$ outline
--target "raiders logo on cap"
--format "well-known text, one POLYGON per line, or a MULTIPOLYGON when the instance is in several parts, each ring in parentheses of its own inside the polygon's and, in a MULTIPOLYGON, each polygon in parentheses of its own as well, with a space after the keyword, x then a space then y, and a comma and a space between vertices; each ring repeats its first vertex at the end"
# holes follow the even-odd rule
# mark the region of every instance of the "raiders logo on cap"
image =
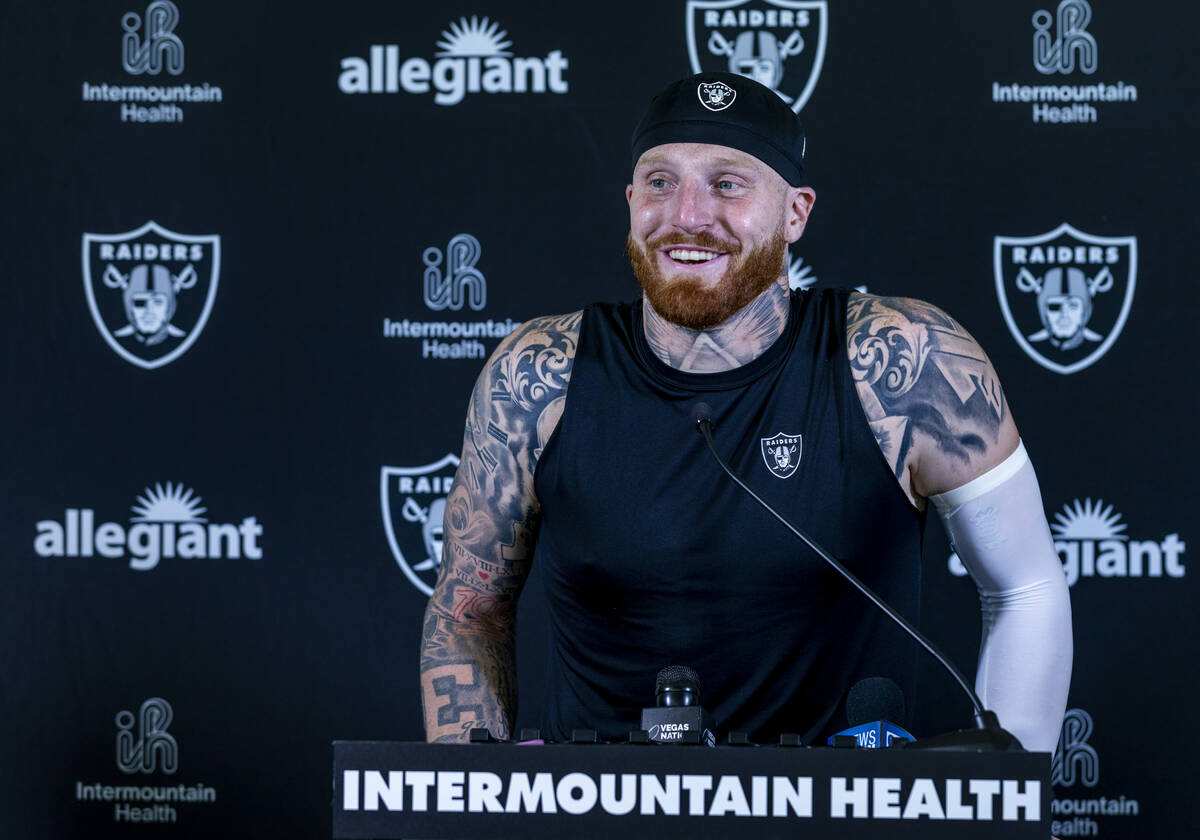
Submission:
POLYGON ((700 83, 697 89, 697 94, 703 106, 707 109, 715 112, 724 110, 732 104, 736 97, 736 91, 728 85, 722 82, 709 82, 707 83, 700 83))

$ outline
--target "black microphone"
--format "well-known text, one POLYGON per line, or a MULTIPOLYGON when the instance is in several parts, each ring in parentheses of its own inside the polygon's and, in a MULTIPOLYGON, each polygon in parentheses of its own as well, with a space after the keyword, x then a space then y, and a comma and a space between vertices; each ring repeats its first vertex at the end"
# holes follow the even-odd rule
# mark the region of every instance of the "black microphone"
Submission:
POLYGON ((855 683, 848 692, 845 703, 846 720, 852 727, 875 720, 902 721, 906 713, 906 706, 903 691, 895 681, 885 677, 870 677, 855 683))
POLYGON ((705 403, 696 403, 691 412, 698 432, 703 436, 712 454, 725 473, 741 488, 815 553, 824 560, 905 631, 947 670, 972 702, 976 729, 957 731, 920 740, 908 745, 908 748, 949 750, 964 749, 984 751, 1025 751, 1016 736, 1001 728, 996 714, 984 708, 981 700, 954 664, 947 659, 923 634, 785 516, 748 486, 728 465, 716 449, 712 436, 711 408, 705 403))
POLYGON ((829 738, 827 743, 834 744, 837 736, 848 736, 853 738, 856 745, 863 748, 886 748, 904 742, 914 742, 915 738, 894 721, 902 721, 905 716, 905 704, 903 692, 897 683, 887 677, 870 677, 855 683, 848 692, 845 702, 845 712, 849 727, 829 738))
POLYGON ((711 714, 700 705, 700 681, 696 672, 687 666, 669 666, 659 671, 656 680, 656 706, 643 709, 641 717, 641 729, 647 732, 650 741, 665 744, 702 744, 708 746, 716 746, 715 722, 711 714))

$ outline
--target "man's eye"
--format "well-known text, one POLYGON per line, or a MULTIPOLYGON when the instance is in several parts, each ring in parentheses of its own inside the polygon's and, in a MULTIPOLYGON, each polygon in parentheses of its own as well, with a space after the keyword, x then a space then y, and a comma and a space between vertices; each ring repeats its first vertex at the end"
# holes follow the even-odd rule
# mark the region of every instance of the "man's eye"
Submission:
POLYGON ((734 182, 730 180, 722 180, 717 182, 717 186, 719 190, 726 191, 736 189, 738 185, 734 182))
POLYGON ((654 178, 649 181, 650 186, 655 189, 661 189, 667 187, 667 181, 663 178, 654 178))

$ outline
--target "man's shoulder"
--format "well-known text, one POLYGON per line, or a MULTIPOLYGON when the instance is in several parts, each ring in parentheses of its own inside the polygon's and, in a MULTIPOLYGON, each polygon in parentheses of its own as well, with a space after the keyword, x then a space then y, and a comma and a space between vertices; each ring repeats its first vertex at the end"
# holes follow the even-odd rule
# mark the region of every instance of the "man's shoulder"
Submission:
POLYGON ((871 327, 878 329, 886 327, 902 327, 907 325, 922 324, 956 330, 966 336, 965 330, 941 308, 926 301, 911 297, 875 295, 851 290, 847 305, 847 323, 855 325, 864 325, 868 322, 871 327))
POLYGON ((964 483, 1000 461, 1016 447, 1017 434, 995 371, 981 347, 959 323, 935 305, 913 298, 855 294, 851 296, 847 309, 847 346, 851 371, 877 442, 910 498, 937 493, 964 483))
POLYGON ((524 322, 503 339, 489 361, 485 375, 515 406, 528 411, 540 410, 548 400, 565 392, 576 353, 583 312, 576 311, 571 313, 534 317, 524 322))
POLYGON ((492 358, 520 351, 519 349, 540 344, 562 342, 569 347, 569 352, 573 355, 577 343, 583 312, 583 310, 563 314, 536 316, 519 324, 500 342, 492 358))

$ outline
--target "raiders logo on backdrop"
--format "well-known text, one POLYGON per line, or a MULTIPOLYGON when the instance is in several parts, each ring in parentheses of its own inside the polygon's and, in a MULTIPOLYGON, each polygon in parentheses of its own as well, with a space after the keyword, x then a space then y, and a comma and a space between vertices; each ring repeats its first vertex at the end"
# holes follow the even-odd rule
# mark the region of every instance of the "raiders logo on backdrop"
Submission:
MULTIPOLYGON (((693 72, 723 71, 735 73, 757 81, 774 90, 798 113, 809 99, 820 75, 826 48, 827 32, 827 2, 821 0, 688 0, 686 8, 686 26, 689 57, 693 72)), ((701 101, 711 110, 722 110, 714 107, 701 90, 701 101)))
POLYGON ((1031 358, 1043 367, 1061 374, 1071 374, 1092 365, 1109 350, 1121 332, 1130 311, 1137 275, 1137 237, 1104 237, 1087 234, 1065 223, 1047 233, 1029 238, 998 236, 994 238, 994 269, 997 294, 1004 318, 1016 341, 1031 358))
POLYGON ((207 323, 217 291, 220 266, 220 235, 181 235, 150 221, 135 230, 117 234, 83 233, 82 264, 84 287, 92 317, 103 338, 119 356, 139 367, 150 369, 161 367, 178 358, 192 346, 207 323))
POLYGON ((736 98, 736 90, 721 82, 701 83, 697 89, 698 96, 703 106, 711 111, 720 111, 730 106, 736 98))
POLYGON ((397 563, 413 585, 426 596, 430 595, 442 562, 443 520, 446 502, 460 459, 451 453, 436 462, 418 467, 382 467, 380 477, 381 506, 384 526, 390 547, 397 563))
POLYGON ((793 475, 798 467, 802 452, 802 435, 794 435, 781 433, 772 437, 761 439, 761 448, 764 461, 770 472, 778 478, 785 479, 793 475))

